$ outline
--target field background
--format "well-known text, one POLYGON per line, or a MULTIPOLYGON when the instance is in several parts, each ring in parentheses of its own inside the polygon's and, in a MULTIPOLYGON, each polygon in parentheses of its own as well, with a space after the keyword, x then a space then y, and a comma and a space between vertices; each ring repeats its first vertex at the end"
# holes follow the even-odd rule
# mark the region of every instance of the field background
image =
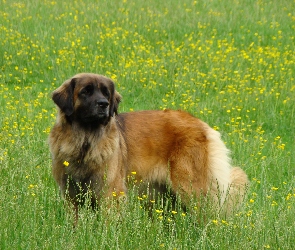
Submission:
POLYGON ((26 0, 20 1, 0 0, 0 215, 0 249, 265 249, 294 249, 295 235, 295 163, 294 156, 295 42, 295 1, 243 0, 163 1, 95 0, 81 1, 26 0), (51 92, 65 80, 79 72, 93 72, 106 75, 114 79, 118 90, 123 96, 119 112, 148 109, 184 109, 205 121, 221 133, 224 140, 232 152, 233 164, 241 167, 249 174, 250 185, 244 206, 231 218, 212 217, 205 222, 198 222, 197 214, 205 211, 188 212, 174 211, 155 205, 153 221, 141 207, 146 197, 137 197, 136 191, 130 193, 130 201, 122 210, 123 216, 110 215, 105 217, 100 211, 94 213, 83 209, 78 227, 73 231, 71 218, 65 210, 57 188, 51 174, 50 156, 46 139, 55 119, 56 110, 51 98, 51 92))

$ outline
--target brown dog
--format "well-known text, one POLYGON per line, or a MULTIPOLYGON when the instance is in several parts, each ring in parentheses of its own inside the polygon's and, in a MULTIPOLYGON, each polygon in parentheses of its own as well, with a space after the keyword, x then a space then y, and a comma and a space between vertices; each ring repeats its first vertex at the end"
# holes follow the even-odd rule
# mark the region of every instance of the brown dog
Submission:
POLYGON ((191 198, 209 194, 216 201, 217 209, 225 207, 227 211, 241 201, 248 181, 246 175, 241 168, 231 168, 227 149, 220 138, 220 134, 205 123, 185 112, 168 110, 160 111, 146 111, 116 114, 121 97, 116 91, 112 80, 101 75, 83 73, 77 75, 66 81, 57 89, 53 93, 52 99, 58 105, 58 113, 56 122, 49 136, 49 141, 53 164, 53 175, 62 192, 74 205, 77 211, 79 204, 83 204, 85 194, 90 194, 93 205, 103 197, 109 197, 116 193, 117 195, 126 194, 126 177, 132 172, 136 172, 136 178, 144 183, 157 186, 162 185, 168 185, 173 193, 177 193, 184 202, 188 202, 191 198))

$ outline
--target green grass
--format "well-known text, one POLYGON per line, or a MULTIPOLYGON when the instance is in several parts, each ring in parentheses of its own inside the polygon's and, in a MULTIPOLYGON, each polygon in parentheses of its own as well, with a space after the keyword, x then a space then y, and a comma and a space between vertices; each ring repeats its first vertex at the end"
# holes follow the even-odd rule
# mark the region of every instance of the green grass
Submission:
POLYGON ((295 28, 294 1, 268 1, 264 0, 230 1, 209 0, 205 1, 131 1, 127 0, 105 1, 84 0, 78 1, 10 1, 0 0, 0 7, 0 165, 0 249, 265 249, 293 249, 295 240, 295 205, 294 116, 295 28), (47 141, 48 134, 55 120, 56 110, 49 94, 65 80, 78 72, 93 72, 106 75, 114 79, 118 90, 123 96, 120 112, 147 109, 184 109, 205 121, 221 132, 224 140, 232 151, 233 165, 241 166, 249 175, 250 183, 248 195, 242 210, 231 218, 210 217, 206 222, 198 222, 198 215, 206 212, 192 209, 185 214, 180 210, 173 212, 157 203, 153 211, 153 220, 142 207, 146 199, 137 196, 135 191, 130 192, 129 202, 122 207, 122 215, 107 213, 103 207, 97 212, 82 210, 78 227, 73 231, 71 217, 65 210, 56 185, 51 175, 51 164, 47 141))

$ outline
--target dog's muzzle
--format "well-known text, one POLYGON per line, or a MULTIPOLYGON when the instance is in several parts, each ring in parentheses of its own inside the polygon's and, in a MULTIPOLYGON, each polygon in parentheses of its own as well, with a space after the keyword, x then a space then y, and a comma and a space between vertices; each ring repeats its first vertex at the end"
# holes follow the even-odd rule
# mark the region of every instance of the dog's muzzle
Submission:
POLYGON ((98 109, 98 116, 99 118, 103 118, 109 115, 109 111, 108 106, 109 108, 109 103, 107 99, 101 99, 96 102, 96 105, 98 109))

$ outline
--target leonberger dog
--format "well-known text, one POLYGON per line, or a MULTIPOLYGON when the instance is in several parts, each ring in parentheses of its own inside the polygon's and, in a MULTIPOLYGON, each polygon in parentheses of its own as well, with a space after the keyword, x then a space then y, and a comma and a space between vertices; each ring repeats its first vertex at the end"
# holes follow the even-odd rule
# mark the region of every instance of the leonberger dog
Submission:
POLYGON ((239 204, 243 198, 247 181, 247 176, 241 168, 231 167, 229 155, 229 151, 220 138, 220 133, 211 128, 206 123, 183 111, 166 110, 158 111, 141 111, 118 114, 118 106, 122 96, 115 90, 114 81, 104 76, 91 73, 80 73, 67 80, 53 92, 52 98, 58 108, 56 123, 52 129, 49 138, 49 142, 52 159, 52 169, 53 175, 64 197, 73 204, 78 217, 78 206, 83 204, 85 195, 90 194, 91 204, 96 204, 104 197, 118 197, 127 195, 127 176, 133 175, 139 183, 144 183, 150 187, 167 186, 172 194, 177 194, 186 205, 194 198, 211 196, 216 205, 216 210, 231 210, 239 204))

